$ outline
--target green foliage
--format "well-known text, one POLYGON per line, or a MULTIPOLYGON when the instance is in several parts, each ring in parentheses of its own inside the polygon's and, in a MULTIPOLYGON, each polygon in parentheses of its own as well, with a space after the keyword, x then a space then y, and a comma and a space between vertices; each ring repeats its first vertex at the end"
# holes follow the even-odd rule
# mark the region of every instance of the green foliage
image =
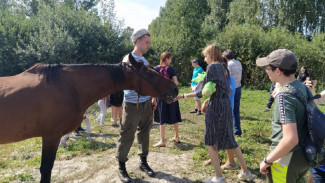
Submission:
POLYGON ((262 7, 262 3, 258 0, 235 0, 230 3, 229 13, 228 11, 227 16, 227 17, 229 24, 227 25, 244 25, 248 24, 257 26, 261 26, 263 22, 262 21, 260 17, 262 7))
MULTIPOLYGON (((319 81, 319 89, 324 88, 325 75, 323 71, 324 65, 324 39, 325 19, 323 15, 325 10, 325 1, 313 0, 300 0, 296 1, 288 0, 275 1, 249 0, 197 0, 193 1, 181 0, 167 0, 165 7, 161 8, 159 16, 150 24, 149 29, 151 36, 152 46, 146 56, 152 65, 158 65, 160 56, 163 51, 170 51, 173 56, 172 66, 176 69, 180 83, 187 85, 190 81, 192 73, 191 59, 198 58, 200 65, 205 69, 205 65, 201 51, 206 45, 214 42, 223 49, 230 49, 234 51, 237 59, 241 61, 244 67, 243 82, 244 86, 252 86, 263 89, 269 81, 262 68, 256 67, 255 60, 268 54, 275 49, 282 48, 292 49, 299 59, 299 67, 305 65, 311 70, 312 78, 319 81)), ((38 62, 47 63, 115 63, 120 62, 123 56, 133 48, 130 37, 134 30, 130 26, 122 30, 123 22, 116 18, 114 0, 105 1, 101 0, 82 1, 68 0, 61 1, 39 0, 24 1, 20 2, 3 0, 0 4, 0 76, 13 75, 21 72, 38 62), (96 9, 94 5, 100 5, 102 9, 96 9)))
POLYGON ((159 63, 160 54, 164 51, 170 51, 173 55, 173 67, 178 70, 178 75, 181 80, 190 80, 190 75, 192 71, 192 67, 190 61, 191 56, 200 56, 200 49, 206 44, 200 39, 201 23, 206 15, 208 7, 206 1, 197 0, 193 1, 179 0, 167 0, 165 8, 161 10, 159 18, 153 21, 148 30, 151 32, 152 50, 150 53, 148 58, 153 65, 158 65, 159 63))
POLYGON ((5 178, 5 179, 1 181, 4 183, 9 183, 15 181, 24 182, 28 182, 35 181, 35 180, 32 175, 28 174, 26 174, 22 173, 22 174, 13 175, 5 178))
POLYGON ((297 55, 299 62, 299 66, 306 65, 312 72, 314 76, 323 86, 324 80, 323 68, 324 68, 323 38, 322 33, 318 33, 324 31, 325 19, 319 14, 324 14, 324 2, 309 0, 301 0, 293 2, 292 0, 271 1, 251 0, 230 0, 225 1, 217 0, 195 1, 190 3, 186 1, 179 0, 175 1, 167 1, 166 6, 160 10, 160 16, 153 21, 148 30, 152 33, 152 49, 149 53, 149 60, 155 65, 159 63, 160 53, 166 50, 173 54, 173 65, 177 71, 180 82, 189 83, 192 72, 192 68, 188 62, 190 59, 199 58, 200 64, 204 67, 203 59, 201 51, 206 45, 212 42, 216 43, 223 49, 230 49, 235 52, 236 58, 242 62, 244 71, 243 74, 243 85, 266 89, 266 84, 269 80, 263 69, 256 67, 255 62, 257 58, 266 56, 275 49, 282 48, 290 49, 297 55), (310 35, 314 32, 313 36, 310 35))
POLYGON ((47 63, 115 63, 120 62, 122 58, 130 49, 131 43, 129 38, 133 31, 132 29, 128 28, 124 30, 121 27, 122 23, 116 19, 114 11, 114 1, 110 0, 105 5, 101 11, 92 8, 98 1, 66 1, 54 3, 56 1, 32 1, 29 3, 32 13, 28 9, 21 8, 17 11, 6 8, 0 11, 0 44, 0 76, 7 75, 13 75, 23 71, 38 62, 47 63))
POLYGON ((268 89, 265 84, 269 82, 269 79, 263 68, 257 67, 255 62, 257 58, 266 56, 275 49, 284 48, 292 50, 296 55, 298 59, 298 65, 301 66, 305 65, 310 69, 314 79, 317 79, 321 85, 324 81, 324 51, 324 42, 323 44, 324 34, 318 34, 313 41, 309 41, 299 33, 293 34, 287 30, 282 28, 276 28, 266 31, 257 26, 251 25, 239 25, 227 26, 224 31, 216 36, 215 42, 221 46, 222 50, 226 49, 230 49, 234 51, 237 60, 241 61, 243 68, 242 84, 246 86, 253 86, 260 89, 268 89))

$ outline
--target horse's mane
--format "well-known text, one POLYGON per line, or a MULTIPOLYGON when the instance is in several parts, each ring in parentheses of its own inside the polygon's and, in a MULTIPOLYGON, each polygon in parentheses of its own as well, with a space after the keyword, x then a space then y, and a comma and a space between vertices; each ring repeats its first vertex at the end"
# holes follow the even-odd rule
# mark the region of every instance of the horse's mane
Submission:
POLYGON ((110 77, 114 82, 115 85, 119 83, 121 83, 125 81, 125 76, 123 72, 121 64, 36 64, 31 68, 26 71, 32 73, 41 75, 45 78, 44 79, 43 81, 48 82, 57 81, 60 75, 60 73, 63 67, 75 67, 84 68, 86 67, 91 68, 95 68, 106 67, 110 77))

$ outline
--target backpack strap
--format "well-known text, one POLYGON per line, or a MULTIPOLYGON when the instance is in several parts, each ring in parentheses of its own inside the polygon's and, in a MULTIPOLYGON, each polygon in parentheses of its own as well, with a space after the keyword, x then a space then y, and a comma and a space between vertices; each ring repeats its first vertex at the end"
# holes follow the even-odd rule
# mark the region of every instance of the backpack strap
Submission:
POLYGON ((306 107, 307 105, 307 100, 303 94, 302 93, 302 92, 291 86, 287 84, 285 87, 285 92, 283 93, 289 93, 293 95, 306 107))
MULTIPOLYGON (((313 96, 311 92, 309 91, 308 87, 304 85, 307 91, 308 96, 307 100, 306 98, 302 93, 302 92, 293 87, 289 85, 286 85, 285 87, 285 91, 280 93, 283 93, 281 94, 289 93, 296 97, 304 106, 305 107, 306 119, 307 129, 308 127, 308 133, 311 135, 312 133, 312 127, 310 123, 308 121, 308 116, 307 103, 313 100, 313 96)), ((311 138, 313 142, 313 136, 311 136, 311 138)))
POLYGON ((304 85, 306 89, 308 95, 307 98, 305 97, 301 91, 293 87, 288 84, 286 85, 285 86, 285 91, 280 93, 289 93, 293 95, 306 107, 308 102, 311 100, 318 98, 316 97, 318 96, 313 96, 312 94, 307 87, 307 86, 304 85))
POLYGON ((167 70, 168 70, 170 66, 167 65, 165 66, 158 65, 159 71, 165 78, 170 79, 169 75, 167 70))

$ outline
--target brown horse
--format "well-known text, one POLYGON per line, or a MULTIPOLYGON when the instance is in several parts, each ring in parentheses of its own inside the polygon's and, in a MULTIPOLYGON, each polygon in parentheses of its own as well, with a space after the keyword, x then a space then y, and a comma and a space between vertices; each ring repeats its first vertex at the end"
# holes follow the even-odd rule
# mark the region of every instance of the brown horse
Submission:
POLYGON ((129 54, 130 65, 125 63, 108 65, 90 64, 58 65, 51 65, 37 64, 21 74, 9 77, 0 77, 0 144, 11 143, 34 137, 42 137, 42 155, 40 171, 41 175, 41 182, 51 182, 51 173, 60 139, 64 135, 74 130, 81 124, 83 116, 87 108, 99 99, 116 92, 125 89, 136 90, 140 95, 158 97, 170 102, 177 96, 178 92, 177 86, 170 80, 167 79, 150 67, 144 66, 142 62, 138 62, 129 54))

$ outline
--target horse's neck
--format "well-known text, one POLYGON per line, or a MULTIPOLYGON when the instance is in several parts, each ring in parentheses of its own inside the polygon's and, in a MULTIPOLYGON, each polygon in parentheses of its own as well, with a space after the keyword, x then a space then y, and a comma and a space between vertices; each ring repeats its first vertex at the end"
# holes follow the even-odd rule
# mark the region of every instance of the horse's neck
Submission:
POLYGON ((118 85, 115 85, 114 79, 110 77, 110 75, 108 72, 107 67, 103 66, 102 67, 98 66, 96 67, 90 67, 90 69, 84 69, 84 68, 79 70, 75 69, 76 70, 70 73, 71 77, 75 77, 70 80, 73 82, 73 87, 78 93, 79 97, 78 97, 80 101, 79 102, 81 106, 81 108, 85 107, 87 108, 88 107, 98 100, 108 95, 116 92, 122 90, 123 86, 123 83, 119 82, 118 85))

